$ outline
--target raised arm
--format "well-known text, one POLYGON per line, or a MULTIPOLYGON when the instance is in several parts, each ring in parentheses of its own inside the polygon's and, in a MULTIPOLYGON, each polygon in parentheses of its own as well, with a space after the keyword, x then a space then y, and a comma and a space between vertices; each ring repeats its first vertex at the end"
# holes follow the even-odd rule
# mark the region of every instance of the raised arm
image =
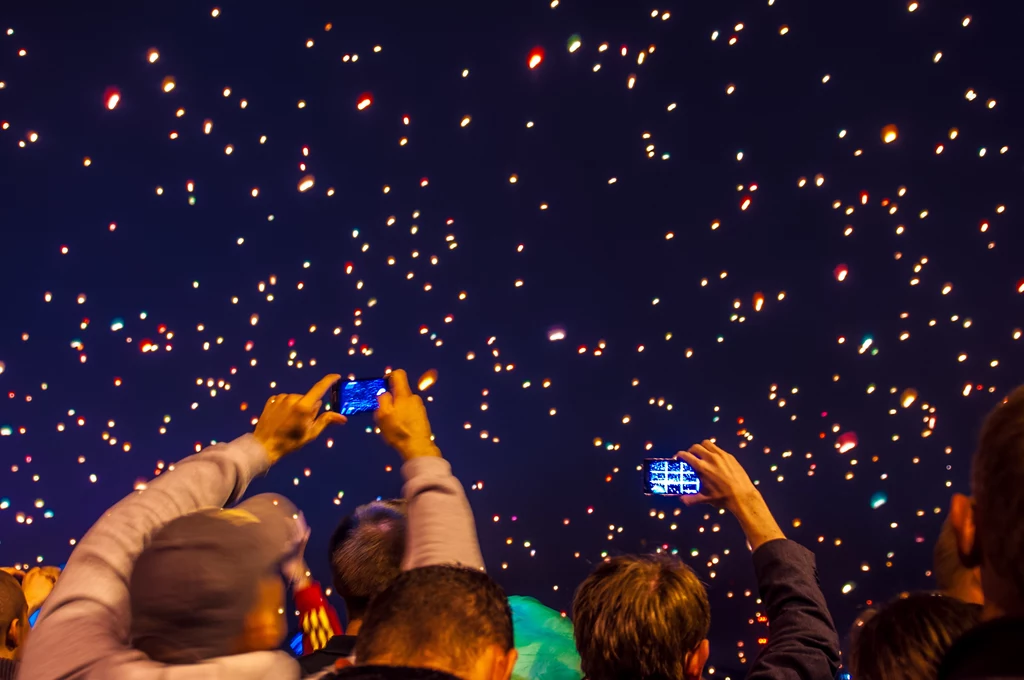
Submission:
POLYGON ((785 537, 760 493, 736 458, 708 440, 676 455, 692 466, 702 481, 701 494, 682 498, 686 505, 706 502, 727 510, 737 518, 751 548, 761 597, 766 607, 770 630, 768 643, 758 656, 747 678, 751 680, 763 680, 779 678, 816 680, 834 677, 839 664, 839 645, 838 636, 818 583, 813 553, 785 537))
POLYGON ((435 564, 458 564, 468 567, 483 569, 484 565, 476 533, 473 514, 461 483, 452 475, 450 466, 434 443, 428 418, 421 397, 412 394, 405 371, 397 370, 390 375, 390 391, 380 397, 380 406, 376 414, 376 420, 385 441, 399 452, 404 461, 402 472, 405 482, 403 494, 408 503, 407 547, 402 567, 406 570, 435 564))
MULTIPOLYGON (((229 443, 215 445, 176 464, 142 490, 133 493, 105 512, 78 544, 40 615, 29 641, 19 677, 36 679, 85 675, 100 662, 129 651, 129 578, 135 561, 151 536, 171 520, 200 509, 222 507, 239 499, 254 476, 264 473, 276 460, 316 437, 329 422, 344 422, 337 413, 317 417, 311 406, 301 395, 280 395, 269 400, 254 434, 245 435, 229 443)), ((328 376, 327 387, 339 377, 328 376)))

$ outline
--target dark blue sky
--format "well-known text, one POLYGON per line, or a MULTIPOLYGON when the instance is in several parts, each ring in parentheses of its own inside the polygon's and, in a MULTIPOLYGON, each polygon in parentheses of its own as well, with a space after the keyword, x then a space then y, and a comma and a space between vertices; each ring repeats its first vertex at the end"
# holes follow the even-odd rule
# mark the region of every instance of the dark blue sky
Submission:
MULTIPOLYGON (((881 2, 583 3, 345 3, 300 0, 290 3, 214 3, 9 2, 0 16, 0 229, 0 526, 0 562, 62 562, 89 525, 138 480, 206 443, 244 434, 268 395, 305 389, 326 372, 378 376, 389 366, 440 373, 428 406, 439 443, 470 493, 488 566, 507 589, 567 610, 575 587, 602 554, 679 549, 709 587, 713 609, 711 665, 740 669, 765 634, 743 538, 731 518, 641 495, 637 464, 711 436, 742 459, 789 536, 816 551, 824 590, 842 635, 865 603, 929 585, 930 552, 951 492, 967 490, 969 456, 982 414, 1024 377, 1018 328, 1023 326, 1020 206, 1019 50, 1012 47, 1024 10, 1015 2, 881 2), (856 432, 859 446, 840 455, 835 440, 856 432), (547 55, 533 71, 526 58, 539 45, 547 55), (118 89, 119 106, 106 110, 104 91, 118 89), (896 124, 897 141, 884 145, 880 130, 896 124), (907 387, 919 394, 909 409, 898 402, 907 387), (296 186, 309 173, 316 184, 304 194, 296 186), (160 341, 156 352, 140 352, 142 340, 160 341)), ((308 556, 316 575, 327 582, 325 542, 341 514, 378 495, 399 495, 398 458, 366 430, 366 416, 280 464, 253 489, 285 492, 301 506, 315 529, 308 556)))

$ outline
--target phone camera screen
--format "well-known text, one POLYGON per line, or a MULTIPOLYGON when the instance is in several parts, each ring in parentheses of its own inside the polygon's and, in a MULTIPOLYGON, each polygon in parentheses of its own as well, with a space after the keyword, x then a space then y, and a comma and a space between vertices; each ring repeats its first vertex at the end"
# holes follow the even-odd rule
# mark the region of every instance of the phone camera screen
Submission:
POLYGON ((375 411, 378 407, 378 397, 387 391, 387 384, 385 379, 371 379, 345 382, 340 391, 340 404, 338 410, 340 414, 348 416, 366 412, 375 411))
POLYGON ((669 495, 674 496, 696 494, 700 492, 700 481, 695 472, 686 462, 676 459, 644 459, 644 479, 645 495, 669 495))

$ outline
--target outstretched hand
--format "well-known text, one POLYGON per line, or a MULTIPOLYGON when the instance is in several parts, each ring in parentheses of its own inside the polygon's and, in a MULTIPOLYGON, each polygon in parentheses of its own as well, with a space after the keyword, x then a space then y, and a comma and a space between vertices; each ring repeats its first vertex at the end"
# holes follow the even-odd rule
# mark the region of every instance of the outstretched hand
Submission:
POLYGON ((400 369, 392 372, 389 379, 390 391, 378 397, 379 407, 375 414, 375 420, 386 443, 396 450, 406 461, 416 457, 435 456, 440 457, 440 450, 434 445, 430 425, 422 398, 412 393, 406 372, 400 369))
POLYGON ((701 481, 701 490, 699 494, 683 496, 681 501, 688 506, 700 503, 705 503, 734 512, 738 504, 755 495, 759 495, 745 470, 735 457, 708 440, 704 440, 701 444, 695 444, 687 451, 679 451, 676 456, 689 464, 697 474, 701 481))
POLYGON ((738 519, 753 552, 768 541, 785 538, 761 495, 738 460, 709 440, 705 440, 700 444, 695 444, 687 451, 679 451, 676 456, 691 466, 701 480, 701 490, 699 494, 683 496, 681 501, 688 507, 702 502, 726 509, 738 519))
POLYGON ((343 424, 348 421, 344 416, 332 411, 327 411, 317 416, 321 406, 323 397, 333 384, 340 379, 340 375, 330 374, 323 378, 304 395, 296 394, 281 394, 271 397, 267 402, 256 426, 254 435, 266 449, 271 464, 275 463, 282 457, 317 438, 329 424, 343 424))

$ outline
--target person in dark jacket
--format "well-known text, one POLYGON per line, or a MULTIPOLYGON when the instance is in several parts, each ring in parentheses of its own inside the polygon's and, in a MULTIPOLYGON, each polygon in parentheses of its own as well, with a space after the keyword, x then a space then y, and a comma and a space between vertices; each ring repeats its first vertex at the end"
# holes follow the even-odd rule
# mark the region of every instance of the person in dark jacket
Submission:
POLYGON ((972 464, 971 497, 955 493, 951 503, 950 520, 956 534, 959 557, 966 568, 980 567, 984 601, 981 624, 961 637, 948 652, 939 671, 939 678, 954 680, 1003 677, 1024 677, 1024 657, 1021 653, 1021 643, 1024 639, 1024 386, 1020 386, 987 416, 972 464))
POLYGON ((373 599, 356 642, 356 665, 338 671, 335 677, 339 680, 509 680, 517 658, 513 640, 512 614, 506 594, 495 581, 481 570, 447 565, 438 565, 411 569, 401 574, 388 588, 373 599))
POLYGON ((850 671, 856 680, 933 680, 936 676, 940 662, 954 640, 978 623, 982 608, 980 604, 971 604, 958 598, 937 593, 923 592, 910 594, 904 593, 890 602, 876 609, 869 609, 858 618, 851 630, 850 671))
MULTIPOLYGON (((699 680, 709 652, 706 636, 711 620, 705 591, 691 571, 675 558, 660 556, 615 558, 599 565, 577 590, 573 606, 576 641, 587 680, 617 680, 624 677, 639 680, 699 680), (646 579, 645 588, 632 587, 646 579)), ((813 553, 785 538, 756 487, 735 458, 708 440, 677 455, 693 467, 702 482, 700 494, 682 497, 687 506, 705 502, 730 511, 739 521, 753 553, 754 566, 771 630, 767 646, 762 650, 747 677, 756 680, 772 678, 833 678, 839 664, 839 639, 818 583, 813 553)))

